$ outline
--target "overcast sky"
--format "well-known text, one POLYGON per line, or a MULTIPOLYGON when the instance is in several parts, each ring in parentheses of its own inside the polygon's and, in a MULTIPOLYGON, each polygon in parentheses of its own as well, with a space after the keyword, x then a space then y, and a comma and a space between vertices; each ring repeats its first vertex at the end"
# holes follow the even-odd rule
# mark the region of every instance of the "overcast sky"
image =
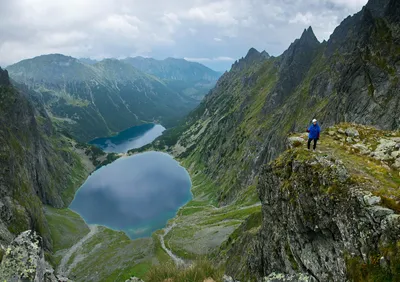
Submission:
POLYGON ((259 50, 265 50, 272 55, 280 55, 294 39, 298 38, 304 29, 311 25, 320 41, 328 39, 333 30, 344 18, 360 10, 367 0, 183 0, 0 0, 0 66, 6 66, 26 58, 52 53, 60 53, 77 57, 89 57, 97 60, 106 57, 121 58, 140 55, 162 59, 168 57, 177 57, 200 62, 218 70, 228 69, 234 60, 244 56, 251 46, 259 50))

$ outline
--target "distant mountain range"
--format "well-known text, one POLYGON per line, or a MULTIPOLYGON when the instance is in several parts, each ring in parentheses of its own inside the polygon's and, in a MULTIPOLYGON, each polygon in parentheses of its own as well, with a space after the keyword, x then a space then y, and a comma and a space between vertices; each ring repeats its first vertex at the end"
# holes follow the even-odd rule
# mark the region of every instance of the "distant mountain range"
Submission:
POLYGON ((68 132, 80 141, 87 141, 93 138, 108 135, 145 122, 159 122, 166 126, 173 125, 182 117, 195 107, 204 96, 214 85, 219 77, 219 74, 197 63, 193 63, 182 60, 171 59, 160 61, 142 58, 142 61, 152 61, 154 64, 146 68, 146 73, 139 68, 134 67, 135 58, 122 61, 114 59, 108 59, 98 62, 88 59, 80 60, 59 54, 45 55, 22 61, 7 68, 12 79, 19 83, 27 85, 32 90, 42 99, 53 119, 60 128, 68 132), (163 62, 172 62, 167 64, 163 62))
MULTIPOLYGON (((199 63, 186 61, 185 59, 167 58, 163 60, 159 60, 152 58, 147 58, 139 56, 137 57, 130 57, 120 60, 121 61, 129 64, 141 71, 150 75, 152 75, 160 79, 168 86, 182 94, 193 98, 200 101, 209 90, 214 86, 216 82, 223 73, 215 71, 199 63)), ((93 65, 100 62, 89 58, 81 58, 80 61, 86 64, 93 65)))

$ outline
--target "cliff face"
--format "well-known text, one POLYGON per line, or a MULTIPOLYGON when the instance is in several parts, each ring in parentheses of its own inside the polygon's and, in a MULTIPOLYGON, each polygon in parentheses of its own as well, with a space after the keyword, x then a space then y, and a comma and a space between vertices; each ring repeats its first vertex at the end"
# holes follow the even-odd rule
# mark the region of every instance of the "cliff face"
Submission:
POLYGON ((258 190, 262 204, 262 224, 257 240, 252 241, 254 253, 250 255, 247 265, 260 276, 266 276, 274 272, 290 274, 303 273, 319 281, 398 281, 400 277, 398 266, 400 262, 400 225, 398 185, 400 177, 396 163, 400 158, 400 138, 398 133, 381 133, 383 138, 376 138, 377 143, 371 141, 379 132, 363 128, 362 136, 349 137, 336 127, 330 130, 333 137, 324 137, 318 153, 309 152, 302 148, 303 144, 297 144, 300 148, 291 149, 269 165, 265 166, 260 175, 258 190))
POLYGON ((7 72, 0 69, 0 77, 2 82, 0 86, 0 189, 0 242, 9 243, 14 234, 30 229, 36 230, 44 236, 44 243, 46 247, 50 247, 48 230, 42 209, 42 203, 58 207, 67 206, 72 199, 75 191, 87 173, 81 164, 80 160, 70 149, 69 141, 56 133, 53 129, 50 121, 45 111, 38 108, 34 109, 24 94, 10 84, 7 72))

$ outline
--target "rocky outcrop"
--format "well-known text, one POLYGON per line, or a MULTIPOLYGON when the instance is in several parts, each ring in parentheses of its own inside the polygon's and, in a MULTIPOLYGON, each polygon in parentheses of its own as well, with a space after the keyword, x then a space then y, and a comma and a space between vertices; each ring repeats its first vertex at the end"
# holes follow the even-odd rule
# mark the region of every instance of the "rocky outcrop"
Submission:
MULTIPOLYGON (((263 220, 259 240, 256 244, 258 254, 250 260, 260 278, 275 272, 287 274, 286 278, 297 273, 305 273, 308 277, 306 281, 345 281, 349 279, 353 281, 381 281, 382 277, 386 277, 387 281, 397 281, 400 277, 397 266, 400 261, 400 254, 397 243, 400 239, 400 217, 394 210, 387 207, 379 196, 375 196, 371 191, 377 191, 372 182, 365 182, 348 170, 342 161, 331 155, 311 153, 301 148, 288 151, 271 164, 266 166, 261 173, 258 189, 262 203, 263 220)), ((265 281, 298 281, 271 278, 265 281)))
POLYGON ((10 282, 28 281, 41 282, 57 282, 61 281, 66 282, 71 281, 64 277, 54 275, 54 271, 50 265, 45 261, 42 240, 34 231, 25 231, 18 236, 8 247, 0 265, 0 276, 2 280, 10 282))

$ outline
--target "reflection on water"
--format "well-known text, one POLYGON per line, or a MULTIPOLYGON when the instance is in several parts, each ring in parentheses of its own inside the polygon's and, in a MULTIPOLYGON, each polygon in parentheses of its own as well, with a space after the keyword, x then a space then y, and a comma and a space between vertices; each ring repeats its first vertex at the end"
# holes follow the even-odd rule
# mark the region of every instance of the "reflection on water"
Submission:
POLYGON ((168 220, 174 217, 178 209, 190 200, 191 196, 190 189, 191 185, 190 178, 186 170, 169 155, 157 152, 149 152, 120 159, 98 170, 91 175, 77 193, 70 207, 81 215, 88 224, 97 224, 104 225, 113 229, 125 231, 131 239, 150 236, 155 230, 163 228, 168 220))

